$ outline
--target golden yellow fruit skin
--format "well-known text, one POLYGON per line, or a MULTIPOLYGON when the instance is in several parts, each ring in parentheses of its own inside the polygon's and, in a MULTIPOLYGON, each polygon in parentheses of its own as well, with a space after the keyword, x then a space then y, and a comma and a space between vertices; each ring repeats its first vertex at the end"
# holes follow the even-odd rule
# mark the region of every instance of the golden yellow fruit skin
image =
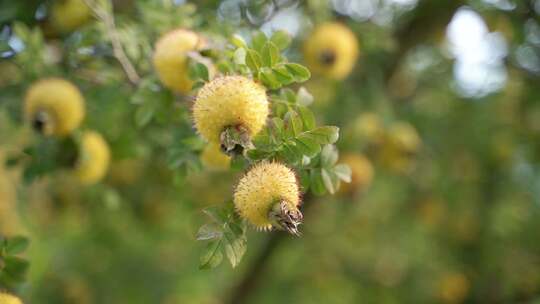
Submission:
POLYGON ((164 34, 156 43, 153 58, 153 64, 160 80, 164 86, 178 93, 187 93, 192 89, 193 83, 188 74, 188 60, 187 53, 191 51, 196 51, 202 46, 203 40, 194 32, 183 29, 177 29, 164 34))
POLYGON ((360 154, 346 154, 341 157, 341 162, 347 164, 351 169, 351 183, 341 183, 341 190, 344 192, 353 192, 359 190, 363 190, 367 188, 371 184, 374 174, 374 169, 369 159, 367 159, 364 155, 360 154))
POLYGON ((52 24, 55 29, 61 33, 65 33, 70 32, 76 29, 91 19, 92 13, 89 7, 85 4, 84 0, 56 0, 51 8, 50 15, 50 19, 52 24))
POLYGON ((22 301, 18 298, 10 294, 4 293, 0 293, 0 304, 22 304, 22 301))
POLYGON ((74 172, 80 182, 86 185, 93 184, 101 180, 107 172, 110 160, 110 153, 108 145, 101 135, 92 131, 87 131, 82 135, 79 151, 79 157, 74 172))
POLYGON ((416 130, 413 126, 408 123, 404 122, 397 122, 390 126, 389 133, 388 133, 390 143, 401 151, 411 153, 417 152, 420 147, 421 143, 421 139, 416 130))
POLYGON ((465 275, 461 273, 450 273, 443 275, 439 282, 439 296, 443 302, 448 303, 462 303, 469 291, 470 285, 469 281, 465 275))
POLYGON ((31 124, 37 114, 42 111, 48 115, 52 122, 51 127, 45 131, 46 135, 65 136, 69 134, 81 124, 85 114, 85 108, 84 99, 77 87, 68 81, 58 78, 47 78, 38 81, 31 85, 27 92, 25 97, 24 110, 25 120, 31 124))
POLYGON ((380 117, 375 113, 368 112, 360 115, 354 122, 354 133, 367 140, 372 143, 380 143, 384 136, 384 126, 382 121, 380 117))
POLYGON ((214 79, 208 83, 198 92, 193 109, 193 113, 195 125, 198 131, 208 142, 220 143, 220 136, 226 127, 235 126, 241 126, 247 129, 251 137, 255 136, 264 126, 269 112, 269 104, 264 87, 250 79, 242 76, 227 76, 214 79))
POLYGON ((234 197, 234 204, 236 209, 241 217, 248 220, 251 224, 260 229, 270 229, 272 225, 269 219, 268 214, 274 204, 282 200, 296 207, 300 204, 300 195, 296 177, 293 171, 284 165, 276 162, 261 162, 250 169, 241 179, 235 190, 234 197))
POLYGON ((305 42, 303 49, 306 62, 313 73, 339 80, 348 76, 352 70, 358 57, 359 51, 359 46, 355 34, 349 28, 342 24, 334 22, 320 24, 305 42), (331 63, 324 60, 325 55, 331 54, 334 58, 331 63))
POLYGON ((204 149, 201 154, 200 158, 204 166, 209 169, 219 171, 224 171, 230 169, 231 157, 222 152, 219 144, 213 143, 209 143, 204 149))

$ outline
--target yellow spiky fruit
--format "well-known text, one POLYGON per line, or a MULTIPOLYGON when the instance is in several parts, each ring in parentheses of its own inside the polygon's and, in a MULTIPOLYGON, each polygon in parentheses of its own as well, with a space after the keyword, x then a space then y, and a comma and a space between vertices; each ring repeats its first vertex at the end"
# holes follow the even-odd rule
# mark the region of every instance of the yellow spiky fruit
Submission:
POLYGON ((334 79, 342 79, 348 76, 352 70, 357 60, 359 52, 359 47, 357 39, 355 35, 349 28, 342 24, 334 22, 320 24, 305 42, 303 49, 306 62, 308 66, 314 74, 322 75, 334 79))
POLYGON ((222 152, 219 144, 213 143, 209 143, 204 149, 201 154, 200 158, 204 166, 209 169, 219 171, 224 171, 230 169, 231 157, 222 152))
POLYGON ((388 135, 389 143, 395 147, 402 152, 407 153, 413 153, 417 152, 420 147, 421 143, 421 139, 416 130, 413 126, 406 122, 396 122, 389 127, 388 135))
POLYGON ((264 127, 269 111, 269 104, 264 87, 250 79, 242 76, 223 76, 215 79, 208 83, 198 92, 193 109, 193 113, 195 125, 199 133, 207 140, 214 143, 219 143, 221 134, 227 127, 242 127, 248 131, 250 137, 254 136, 264 127))
POLYGON ((24 105, 24 112, 25 120, 30 124, 39 132, 45 135, 63 136, 67 135, 80 126, 85 114, 85 110, 84 99, 78 88, 71 83, 63 79, 57 78, 47 78, 38 81, 30 86, 26 94, 24 105))
POLYGON ((166 33, 156 42, 153 58, 153 64, 159 78, 163 85, 168 88, 177 93, 187 94, 192 89, 193 83, 189 76, 188 69, 188 61, 187 52, 196 51, 204 46, 204 40, 197 33, 184 29, 177 29, 166 33))
POLYGON ((92 16, 91 9, 86 4, 84 0, 55 0, 50 10, 50 20, 52 25, 55 30, 61 33, 67 33, 76 29, 89 21, 92 16))
POLYGON ((0 304, 22 304, 22 302, 20 299, 13 295, 5 293, 1 293, 0 291, 0 304))
POLYGON ((369 187, 372 181, 374 173, 373 167, 369 159, 367 159, 364 155, 360 154, 344 154, 341 158, 341 162, 348 165, 351 169, 351 183, 342 183, 340 190, 345 193, 350 193, 364 190, 369 187))
POLYGON ((353 130, 354 134, 364 139, 370 143, 376 144, 381 142, 384 136, 384 125, 379 115, 369 112, 361 114, 354 122, 353 130))
POLYGON ((99 133, 91 131, 86 131, 82 136, 79 149, 79 153, 76 165, 75 166, 74 172, 78 179, 81 183, 87 185, 96 183, 102 179, 106 174, 109 166, 110 158, 110 151, 107 143, 99 133))
POLYGON ((234 204, 237 211, 241 217, 247 220, 254 226, 259 229, 267 230, 272 228, 272 223, 269 217, 269 213, 275 204, 280 201, 284 201, 292 207, 297 208, 300 203, 300 193, 295 174, 291 169, 282 164, 274 162, 262 162, 251 168, 241 179, 234 192, 234 204))

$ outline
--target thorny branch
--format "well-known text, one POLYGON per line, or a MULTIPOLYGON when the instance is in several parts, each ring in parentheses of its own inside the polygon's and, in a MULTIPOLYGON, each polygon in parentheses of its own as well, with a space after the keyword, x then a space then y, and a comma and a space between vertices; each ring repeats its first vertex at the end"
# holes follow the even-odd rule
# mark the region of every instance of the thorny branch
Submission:
POLYGON ((96 17, 102 21, 105 25, 107 30, 107 34, 112 45, 114 57, 118 60, 130 82, 135 85, 139 82, 140 78, 133 65, 127 56, 124 50, 120 41, 118 31, 115 23, 114 16, 112 12, 112 7, 109 2, 110 7, 108 9, 101 6, 96 3, 96 0, 84 0, 85 4, 90 8, 96 17))

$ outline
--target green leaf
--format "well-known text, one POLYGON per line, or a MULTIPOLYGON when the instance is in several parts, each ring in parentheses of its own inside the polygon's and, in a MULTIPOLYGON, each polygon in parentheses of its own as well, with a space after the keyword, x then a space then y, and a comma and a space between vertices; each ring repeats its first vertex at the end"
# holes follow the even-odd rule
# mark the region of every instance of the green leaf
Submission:
POLYGON ((299 64, 293 63, 286 63, 285 65, 286 67, 293 76, 296 82, 303 82, 308 80, 311 76, 311 74, 309 70, 305 67, 299 64))
POLYGON ((294 77, 284 65, 280 65, 278 66, 272 68, 272 69, 277 80, 283 85, 288 85, 294 82, 294 77))
POLYGON ((279 49, 279 50, 283 50, 287 48, 290 44, 292 40, 292 38, 290 34, 284 30, 278 30, 273 33, 270 39, 279 49))
POLYGON ((305 133, 309 134, 308 135, 320 144, 332 144, 336 142, 338 140, 339 136, 339 128, 334 126, 323 126, 314 129, 305 133))
POLYGON ((326 192, 326 188, 321 174, 321 170, 311 170, 311 180, 310 184, 311 190, 315 195, 324 195, 326 192))
POLYGON ((260 55, 256 51, 251 49, 247 49, 246 60, 246 65, 251 69, 254 74, 258 74, 259 69, 262 65, 262 60, 260 55))
POLYGON ((304 106, 298 106, 298 111, 304 125, 304 128, 309 131, 309 130, 313 130, 316 126, 315 116, 314 115, 311 110, 304 106))
POLYGON ((330 173, 324 168, 322 169, 321 170, 321 175, 324 185, 326 189, 330 194, 334 194, 336 190, 337 187, 335 187, 331 173, 330 173))
POLYGON ((325 145, 322 150, 321 153, 321 167, 326 168, 332 168, 336 163, 339 157, 338 152, 335 146, 331 145, 325 145))
POLYGON ((206 224, 200 227, 199 231, 197 232, 196 239, 199 241, 213 240, 221 238, 223 235, 223 231, 222 233, 221 228, 214 223, 209 223, 211 224, 206 224))
POLYGON ((253 33, 251 43, 253 47, 256 51, 261 52, 265 44, 268 40, 268 39, 265 34, 262 31, 258 30, 253 33))
POLYGON ((233 34, 231 38, 231 43, 234 45, 238 48, 247 48, 247 44, 243 38, 238 34, 233 34))
POLYGON ((281 156, 282 155, 286 158, 288 162, 293 163, 297 163, 302 159, 303 155, 303 151, 298 147, 294 141, 291 141, 284 144, 283 143, 281 156))
POLYGON ((236 64, 245 65, 246 63, 246 55, 247 53, 245 48, 238 48, 234 53, 234 61, 236 64))
POLYGON ((288 135, 289 133, 290 137, 295 137, 303 131, 303 122, 301 118, 297 113, 293 111, 288 111, 284 117, 284 121, 287 127, 288 135))
POLYGON ((306 106, 311 105, 314 99, 313 96, 309 93, 305 87, 301 87, 298 91, 297 96, 297 102, 299 105, 306 106))
POLYGON ((23 252, 27 249, 29 244, 29 240, 26 238, 21 236, 17 236, 9 239, 7 241, 6 249, 6 253, 10 255, 14 255, 19 254, 23 252))
POLYGON ((351 176, 352 172, 350 167, 348 165, 344 164, 339 164, 334 167, 334 174, 341 180, 345 182, 350 183, 351 181, 351 176))
POLYGON ((263 67, 259 72, 259 76, 258 78, 262 81, 264 85, 270 89, 274 90, 279 88, 281 87, 281 83, 276 77, 273 73, 271 69, 267 67, 263 67))
POLYGON ((205 64, 198 62, 193 62, 190 66, 189 74, 191 79, 196 81, 197 80, 209 81, 209 72, 207 67, 205 64))
POLYGON ((316 156, 321 150, 321 148, 319 144, 307 137, 299 137, 295 139, 295 141, 297 145, 301 150, 303 154, 311 158, 312 157, 316 156))
POLYGON ((224 237, 224 243, 225 253, 230 263, 233 268, 237 266, 240 262, 242 258, 246 251, 246 237, 242 234, 235 234, 231 228, 230 230, 225 232, 224 237))
POLYGON ((147 102, 142 105, 142 106, 138 107, 135 113, 135 121, 136 125, 140 128, 145 126, 150 122, 154 115, 155 111, 155 106, 153 102, 147 102))
POLYGON ((299 176, 300 174, 300 182, 303 192, 307 192, 310 188, 311 180, 309 171, 305 170, 301 170, 299 176))
POLYGON ((216 267, 220 265, 223 259, 223 254, 221 250, 221 239, 216 241, 211 241, 207 246, 203 254, 200 259, 199 269, 211 269, 216 267))
POLYGON ((272 67, 280 61, 280 55, 279 50, 275 45, 275 44, 269 41, 267 42, 266 42, 261 51, 262 61, 263 59, 263 64, 268 67, 272 67))

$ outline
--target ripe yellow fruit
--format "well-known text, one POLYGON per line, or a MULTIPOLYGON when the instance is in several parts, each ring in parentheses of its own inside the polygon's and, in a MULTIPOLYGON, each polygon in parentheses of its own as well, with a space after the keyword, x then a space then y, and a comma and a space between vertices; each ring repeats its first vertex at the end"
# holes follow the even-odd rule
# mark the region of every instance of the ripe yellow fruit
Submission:
POLYGON ((402 152, 407 153, 413 153, 417 152, 420 147, 421 143, 421 139, 416 130, 413 126, 408 123, 404 122, 397 122, 390 126, 388 133, 390 144, 394 146, 402 152))
POLYGON ((374 173, 373 167, 369 159, 367 159, 364 155, 360 154, 346 154, 342 156, 341 161, 346 164, 351 168, 351 183, 341 183, 341 191, 347 193, 351 193, 356 191, 360 191, 364 190, 369 187, 372 181, 374 173))
POLYGON ((164 86, 178 93, 187 93, 192 89, 193 83, 189 76, 188 69, 188 61, 187 52, 196 51, 204 46, 204 41, 197 33, 184 29, 177 29, 164 34, 156 43, 153 58, 153 64, 160 80, 164 86))
POLYGON ((304 44, 303 50, 305 58, 307 64, 314 74, 322 75, 334 79, 342 79, 348 76, 352 70, 358 57, 359 51, 359 46, 355 35, 349 28, 344 25, 339 23, 332 22, 319 25, 304 44))
POLYGON ((65 80, 57 78, 46 78, 38 81, 30 86, 25 97, 24 110, 25 120, 29 123, 39 132, 46 135, 65 136, 69 134, 81 124, 85 114, 85 110, 84 99, 78 88, 71 83, 65 80))
POLYGON ((441 277, 438 288, 439 296, 443 302, 448 303, 459 303, 463 302, 469 291, 470 285, 469 281, 465 275, 461 273, 447 273, 441 277))
POLYGON ((222 152, 219 144, 213 143, 209 143, 204 149, 201 154, 200 158, 204 166, 209 169, 219 171, 224 171, 230 168, 231 157, 222 152))
POLYGON ((51 23, 56 30, 61 33, 65 33, 73 31, 90 20, 92 13, 90 8, 85 4, 84 0, 55 0, 50 11, 50 19, 51 23))
POLYGON ((250 137, 254 136, 264 127, 269 111, 269 104, 264 87, 250 79, 242 76, 226 76, 215 79, 208 83, 198 92, 193 109, 193 113, 195 125, 198 131, 207 141, 220 144, 221 134, 227 127, 240 128, 245 129, 250 137))
POLYGON ((354 122, 354 133, 359 136, 371 143, 375 143, 376 144, 381 142, 384 136, 384 126, 383 122, 380 117, 375 113, 368 112, 360 115, 354 122))
POLYGON ((110 160, 110 153, 108 145, 101 135, 92 131, 86 131, 82 136, 79 150, 79 154, 74 172, 81 183, 86 185, 93 184, 101 180, 107 172, 110 160))
POLYGON ((234 192, 234 205, 240 216, 248 221, 257 228, 267 230, 273 227, 286 229, 293 233, 294 229, 285 225, 277 220, 278 223, 274 222, 271 215, 272 211, 280 211, 275 209, 277 204, 281 208, 286 208, 288 212, 297 211, 300 203, 300 193, 295 174, 291 169, 282 164, 274 162, 262 162, 251 168, 241 179, 234 192))
POLYGON ((17 297, 10 294, 4 293, 0 293, 0 304, 22 304, 22 301, 18 298, 17 297))

